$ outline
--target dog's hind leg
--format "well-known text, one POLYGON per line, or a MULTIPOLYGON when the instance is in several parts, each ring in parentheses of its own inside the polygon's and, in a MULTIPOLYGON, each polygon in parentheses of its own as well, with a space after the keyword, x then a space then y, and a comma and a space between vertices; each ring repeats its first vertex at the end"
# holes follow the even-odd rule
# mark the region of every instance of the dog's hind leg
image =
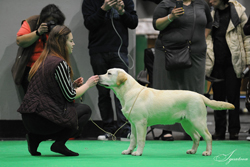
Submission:
POLYGON ((147 121, 146 119, 142 119, 142 120, 136 123, 135 126, 136 130, 137 140, 138 147, 136 151, 131 154, 135 156, 140 156, 142 155, 145 144, 147 129, 147 121))
POLYGON ((191 123, 186 120, 185 120, 181 122, 181 124, 186 133, 192 138, 193 144, 192 149, 186 151, 187 154, 195 154, 197 151, 197 149, 199 145, 200 137, 199 133, 195 130, 191 123))
POLYGON ((127 150, 122 151, 122 154, 125 155, 131 154, 135 148, 137 144, 137 136, 135 127, 131 122, 131 132, 130 141, 130 145, 127 150))
POLYGON ((207 145, 206 150, 207 151, 204 151, 202 155, 205 156, 210 156, 212 152, 212 137, 208 130, 207 126, 204 133, 205 134, 201 134, 204 139, 205 140, 207 145))
POLYGON ((202 121, 198 122, 195 122, 194 126, 196 130, 203 138, 206 142, 206 151, 204 151, 202 155, 205 156, 210 156, 212 152, 212 137, 208 130, 206 123, 206 121, 202 121))

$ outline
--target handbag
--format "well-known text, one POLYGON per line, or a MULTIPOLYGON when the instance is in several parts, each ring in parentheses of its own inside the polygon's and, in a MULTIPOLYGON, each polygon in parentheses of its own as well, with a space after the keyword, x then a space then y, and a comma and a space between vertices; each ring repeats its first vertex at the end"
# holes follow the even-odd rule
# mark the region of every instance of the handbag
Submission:
POLYGON ((190 49, 190 45, 189 44, 185 44, 181 47, 176 49, 166 49, 164 46, 165 58, 165 68, 166 70, 171 71, 175 70, 188 68, 192 66, 192 64, 191 60, 190 55, 189 55, 191 51, 190 49))
POLYGON ((192 30, 190 39, 185 42, 186 43, 180 44, 178 42, 177 47, 176 47, 172 49, 166 48, 163 43, 162 38, 162 36, 165 34, 160 34, 159 38, 162 44, 165 55, 165 69, 169 71, 188 68, 192 66, 192 64, 190 56, 192 40, 195 26, 196 15, 195 12, 195 7, 193 4, 194 12, 194 22, 192 30))

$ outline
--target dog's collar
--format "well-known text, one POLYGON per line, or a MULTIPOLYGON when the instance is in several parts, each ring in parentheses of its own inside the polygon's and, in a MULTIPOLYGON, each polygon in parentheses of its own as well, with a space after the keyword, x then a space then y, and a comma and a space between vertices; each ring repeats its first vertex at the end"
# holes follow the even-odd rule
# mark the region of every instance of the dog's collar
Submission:
MULTIPOLYGON (((110 134, 111 135, 113 140, 116 140, 115 134, 124 126, 128 123, 128 119, 127 120, 122 126, 118 128, 114 134, 107 132, 101 128, 90 118, 90 119, 92 122, 94 124, 101 130, 106 133, 110 134)), ((143 90, 147 87, 143 87, 138 94, 129 112, 128 118, 130 117, 130 114, 138 97, 142 91, 143 90)))

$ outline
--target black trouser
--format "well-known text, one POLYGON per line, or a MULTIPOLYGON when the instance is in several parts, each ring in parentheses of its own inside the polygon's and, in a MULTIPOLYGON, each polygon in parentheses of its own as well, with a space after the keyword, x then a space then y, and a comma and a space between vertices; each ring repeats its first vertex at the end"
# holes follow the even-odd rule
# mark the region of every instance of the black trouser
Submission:
MULTIPOLYGON (((213 89, 213 99, 219 101, 226 101, 233 104, 236 108, 233 110, 229 110, 228 113, 229 113, 228 128, 229 133, 234 134, 239 133, 240 129, 239 108, 240 110, 240 95, 241 79, 237 78, 232 65, 228 65, 228 66, 224 65, 226 66, 215 66, 211 75, 212 76, 218 79, 224 79, 224 81, 216 83, 214 83, 212 87, 213 89)), ((214 111, 215 127, 215 132, 219 134, 225 134, 226 130, 227 120, 227 114, 226 110, 222 110, 224 111, 214 111)))
POLYGON ((78 117, 78 130, 72 128, 66 128, 58 125, 43 117, 36 114, 37 113, 27 114, 22 114, 22 118, 24 125, 28 132, 36 135, 41 137, 43 139, 41 140, 53 139, 57 141, 62 141, 66 142, 69 138, 76 137, 81 134, 82 131, 85 124, 86 124, 90 117, 92 112, 89 106, 82 104, 75 103, 76 110, 78 117))
MULTIPOLYGON (((103 123, 103 129, 109 132, 114 133, 117 127, 114 124, 114 116, 111 99, 110 93, 110 89, 108 89, 102 86, 97 85, 98 93, 99 93, 98 104, 103 123)), ((109 68, 119 68, 124 69, 128 73, 128 69, 118 56, 117 52, 111 52, 109 53, 100 53, 91 55, 91 64, 95 75, 98 75, 105 74, 109 68)), ((124 116, 121 111, 121 105, 119 100, 115 95, 115 104, 117 119, 117 126, 120 127, 126 122, 126 118, 124 116)), ((128 58, 126 53, 120 53, 120 55, 126 64, 128 64, 128 58)), ((131 125, 127 124, 122 128, 123 130, 121 131, 130 131, 130 126, 131 125)))

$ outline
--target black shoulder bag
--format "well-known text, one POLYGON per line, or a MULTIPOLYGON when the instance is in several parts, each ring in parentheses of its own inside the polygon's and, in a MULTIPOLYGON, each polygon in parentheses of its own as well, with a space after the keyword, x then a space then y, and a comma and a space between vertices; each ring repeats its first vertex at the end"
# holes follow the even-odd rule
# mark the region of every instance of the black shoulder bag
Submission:
POLYGON ((161 41, 165 55, 165 69, 169 71, 188 68, 192 66, 190 55, 191 49, 192 40, 195 26, 196 17, 195 8, 194 4, 193 3, 194 15, 194 21, 193 28, 192 30, 190 39, 183 45, 177 44, 178 46, 174 49, 167 49, 164 45, 162 40, 162 36, 165 34, 160 34, 159 38, 161 41))

